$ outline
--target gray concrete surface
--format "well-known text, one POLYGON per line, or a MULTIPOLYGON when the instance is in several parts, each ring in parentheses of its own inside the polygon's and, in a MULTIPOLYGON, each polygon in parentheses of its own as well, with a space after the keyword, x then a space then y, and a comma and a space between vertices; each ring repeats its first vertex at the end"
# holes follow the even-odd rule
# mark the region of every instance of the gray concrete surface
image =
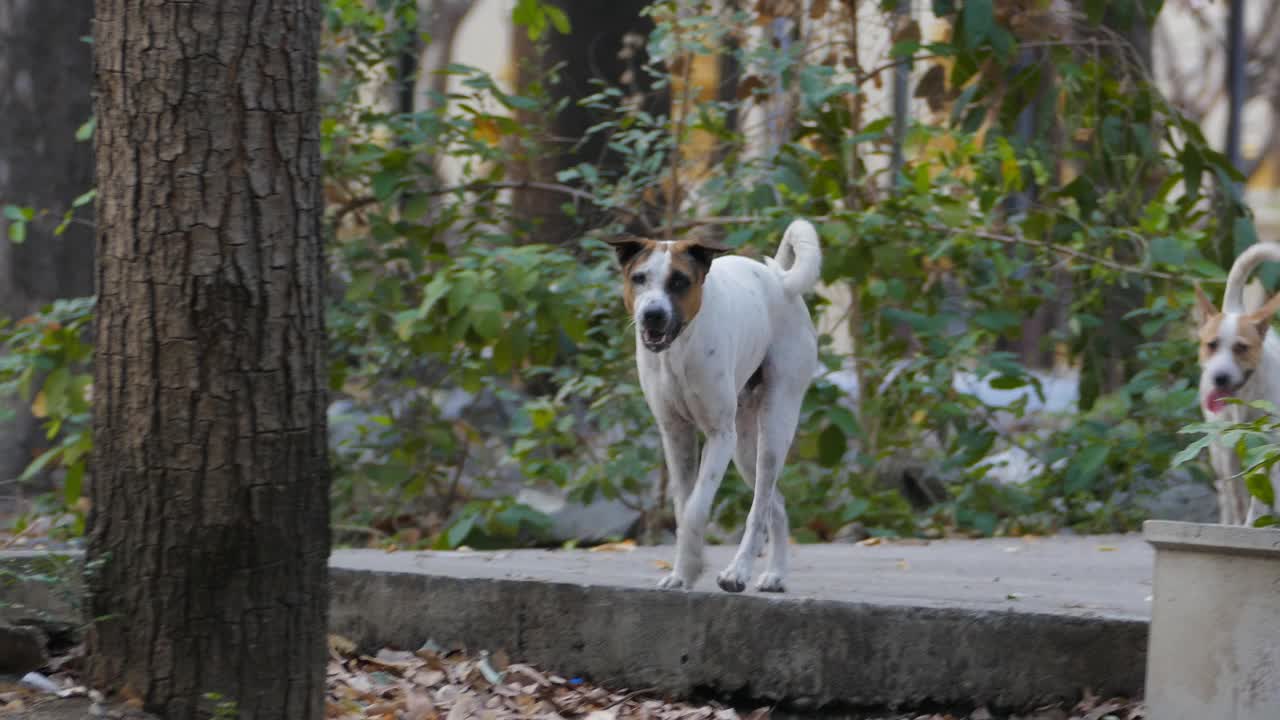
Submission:
POLYGON ((1156 592, 1151 629, 1151 657, 1147 677, 1147 701, 1151 717, 1161 720, 1276 720, 1280 715, 1280 593, 1280 530, 1169 522, 1147 522, 1144 535, 1156 549, 1154 569, 1156 592))
MULTIPOLYGON (((599 683, 687 696, 707 693, 730 698, 791 701, 799 706, 969 706, 981 704, 1018 709, 1078 696, 1086 688, 1102 694, 1140 695, 1143 687, 1153 552, 1137 535, 967 541, 952 540, 918 544, 795 546, 787 595, 725 594, 714 585, 714 575, 730 558, 732 547, 709 548, 709 571, 693 593, 658 591, 654 587, 673 551, 669 547, 614 551, 397 552, 341 550, 332 555, 331 629, 372 650, 387 646, 415 649, 427 640, 474 649, 506 650, 510 656, 563 674, 583 676, 599 683)), ((64 614, 67 587, 1 587, 0 598, 64 614)), ((13 571, 21 562, 48 572, 40 553, 3 552, 0 564, 13 571)))
POLYGON ((789 589, 785 596, 723 594, 714 584, 714 573, 730 559, 732 547, 710 548, 710 572, 691 594, 654 590, 671 548, 643 548, 628 552, 546 551, 390 553, 356 550, 334 552, 331 627, 370 649, 388 645, 411 648, 426 641, 507 651, 511 656, 598 682, 686 695, 697 693, 796 701, 800 706, 853 705, 987 704, 1016 708, 1076 697, 1084 687, 1105 694, 1139 695, 1144 680, 1152 552, 1137 535, 1027 540, 943 541, 923 544, 795 546, 789 589))

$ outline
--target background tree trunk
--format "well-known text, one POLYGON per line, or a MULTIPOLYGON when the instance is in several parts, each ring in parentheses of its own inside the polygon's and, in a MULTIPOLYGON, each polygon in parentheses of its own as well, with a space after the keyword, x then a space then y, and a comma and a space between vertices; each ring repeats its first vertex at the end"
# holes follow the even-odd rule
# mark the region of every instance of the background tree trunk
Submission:
POLYGON ((203 694, 213 691, 236 703, 240 719, 322 718, 329 538, 323 347, 321 206, 317 64, 321 16, 319 0, 176 2, 168 0, 97 0, 95 29, 98 135, 98 292, 94 408, 95 451, 89 526, 90 683, 143 699, 145 707, 171 720, 196 717, 203 694))
MULTIPOLYGON (((93 235, 87 224, 72 225, 60 238, 53 233, 64 210, 93 184, 92 145, 75 141, 76 130, 91 116, 91 46, 81 39, 90 33, 92 2, 53 3, 42 0, 5 0, 0 3, 0 206, 9 204, 53 210, 54 214, 29 225, 27 241, 19 246, 8 241, 8 224, 0 215, 0 314, 15 319, 28 315, 56 298, 89 296, 93 291, 93 235)), ((15 421, 0 423, 0 482, 14 478, 48 443, 25 401, 14 401, 15 421)), ((6 491, 0 498, 12 498, 6 491)))
MULTIPOLYGON (((513 59, 517 66, 517 92, 523 92, 531 83, 541 81, 548 70, 562 63, 557 82, 547 89, 552 99, 569 101, 553 118, 542 118, 527 112, 516 112, 516 118, 527 125, 544 128, 551 137, 550 150, 541 150, 535 157, 522 156, 511 164, 511 179, 554 183, 558 172, 584 162, 594 163, 603 174, 620 166, 624 159, 607 149, 604 135, 596 134, 579 146, 575 144, 591 127, 607 118, 595 110, 579 105, 577 101, 598 91, 597 80, 643 93, 647 111, 666 115, 669 111, 670 97, 665 91, 653 92, 651 78, 637 70, 628 84, 621 82, 628 68, 639 68, 647 58, 642 44, 631 61, 619 56, 625 34, 632 33, 646 39, 655 26, 651 18, 640 13, 652 0, 621 0, 605 4, 594 0, 553 0, 570 20, 571 32, 565 36, 549 28, 541 40, 546 50, 542 57, 522 26, 515 29, 512 46, 513 59)), ((526 242, 555 244, 568 242, 577 236, 579 223, 590 227, 610 220, 592 207, 579 205, 580 218, 568 217, 561 207, 572 199, 562 194, 530 189, 513 192, 513 211, 523 225, 519 230, 526 242)))

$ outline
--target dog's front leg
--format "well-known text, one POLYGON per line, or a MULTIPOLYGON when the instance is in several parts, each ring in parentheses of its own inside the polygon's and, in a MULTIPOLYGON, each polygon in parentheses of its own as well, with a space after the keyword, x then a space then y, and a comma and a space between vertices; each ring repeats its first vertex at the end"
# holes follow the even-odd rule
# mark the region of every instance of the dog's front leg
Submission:
POLYGON ((736 441, 736 434, 733 429, 708 432, 695 484, 677 519, 676 557, 672 572, 660 581, 659 587, 670 589, 691 589, 703 570, 704 564, 703 554, 706 528, 716 492, 732 455, 736 441))
POLYGON ((1209 447, 1210 464, 1214 471, 1221 525, 1239 525, 1248 521, 1247 515, 1251 506, 1250 496, 1243 482, 1241 461, 1234 449, 1212 442, 1209 447))
POLYGON ((673 501, 676 521, 678 527, 688 498, 695 482, 698 465, 697 431, 693 424, 673 419, 663 419, 659 426, 671 496, 673 501))

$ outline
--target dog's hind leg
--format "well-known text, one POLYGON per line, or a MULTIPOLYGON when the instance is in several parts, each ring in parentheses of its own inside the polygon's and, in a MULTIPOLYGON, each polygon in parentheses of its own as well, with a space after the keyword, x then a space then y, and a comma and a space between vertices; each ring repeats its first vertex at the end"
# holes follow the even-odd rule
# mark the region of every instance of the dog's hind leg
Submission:
MULTIPOLYGON (((740 476, 749 488, 754 488, 757 451, 758 414, 760 395, 750 386, 739 395, 739 405, 736 418, 737 442, 734 458, 734 463, 740 476)), ((768 543, 768 524, 764 527, 765 537, 761 543, 756 557, 763 557, 768 543)))
POLYGON ((718 583, 725 591, 738 592, 745 588, 755 558, 768 538, 770 553, 768 568, 758 580, 757 587, 763 591, 780 592, 785 590, 787 522, 785 510, 777 486, 779 471, 789 449, 798 419, 802 393, 786 394, 789 389, 782 384, 774 385, 766 383, 756 416, 756 452, 754 493, 742 540, 732 562, 718 577, 718 583))
POLYGON ((761 444, 757 465, 757 475, 767 475, 772 479, 768 484, 769 494, 761 496, 760 492, 765 488, 765 483, 757 483, 757 497, 768 508, 769 556, 766 568, 756 582, 757 589, 766 592, 784 592, 788 565, 788 540, 790 533, 789 523, 783 496, 778 486, 778 477, 791 446, 798 423, 803 395, 803 391, 796 393, 772 393, 764 410, 761 414, 759 435, 761 444))

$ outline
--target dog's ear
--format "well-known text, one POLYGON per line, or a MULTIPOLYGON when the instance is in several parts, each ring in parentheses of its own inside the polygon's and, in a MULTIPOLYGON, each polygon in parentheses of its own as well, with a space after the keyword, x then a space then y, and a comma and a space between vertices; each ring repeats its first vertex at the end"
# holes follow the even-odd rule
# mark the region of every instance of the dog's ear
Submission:
POLYGON ((1262 307, 1248 315, 1247 319, 1255 325, 1260 336, 1264 337, 1270 327, 1272 317, 1280 310, 1280 292, 1270 298, 1262 307))
POLYGON ((606 238, 605 242, 615 250, 619 264, 624 268, 641 252, 648 246, 649 240, 632 235, 625 234, 610 238, 606 238))
POLYGON ((1199 283, 1195 283, 1194 287, 1196 296, 1196 305, 1200 315, 1200 321, 1203 322, 1218 314, 1218 310, 1210 299, 1204 292, 1199 283))
POLYGON ((717 257, 732 250, 732 248, 716 240, 704 237, 694 237, 685 241, 685 250, 698 266, 704 276, 710 269, 712 261, 717 257))

